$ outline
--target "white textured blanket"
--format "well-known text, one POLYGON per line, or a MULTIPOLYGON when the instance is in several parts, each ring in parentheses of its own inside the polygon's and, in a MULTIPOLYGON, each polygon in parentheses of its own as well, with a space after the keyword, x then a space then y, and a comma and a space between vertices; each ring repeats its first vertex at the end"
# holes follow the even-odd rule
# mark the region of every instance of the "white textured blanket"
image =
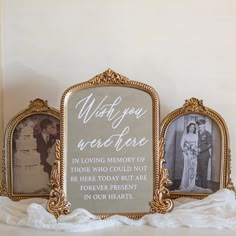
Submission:
POLYGON ((45 208, 46 204, 46 199, 28 199, 15 202, 6 197, 0 197, 0 221, 8 224, 22 226, 26 226, 39 229, 46 229, 56 231, 78 232, 95 230, 123 224, 130 225, 149 225, 154 227, 165 228, 171 227, 172 228, 184 226, 191 228, 204 228, 227 229, 236 230, 236 206, 235 193, 227 189, 223 189, 202 200, 198 200, 186 198, 181 198, 174 201, 175 206, 172 212, 165 214, 154 214, 146 215, 138 220, 133 220, 123 216, 114 215, 104 220, 96 219, 96 217, 83 209, 76 209, 67 216, 60 216, 57 221, 54 216, 47 212, 45 208))

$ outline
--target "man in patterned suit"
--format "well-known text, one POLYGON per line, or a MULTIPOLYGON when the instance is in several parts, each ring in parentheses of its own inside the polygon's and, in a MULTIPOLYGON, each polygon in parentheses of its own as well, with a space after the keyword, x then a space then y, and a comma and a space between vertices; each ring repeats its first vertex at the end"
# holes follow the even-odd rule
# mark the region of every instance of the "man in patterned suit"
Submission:
POLYGON ((56 138, 53 134, 55 129, 55 126, 52 120, 45 118, 46 119, 41 120, 40 124, 41 132, 36 136, 37 144, 37 152, 39 152, 40 153, 41 163, 44 167, 44 171, 48 173, 49 177, 50 176, 52 167, 47 161, 49 149, 52 147, 56 140, 56 138))

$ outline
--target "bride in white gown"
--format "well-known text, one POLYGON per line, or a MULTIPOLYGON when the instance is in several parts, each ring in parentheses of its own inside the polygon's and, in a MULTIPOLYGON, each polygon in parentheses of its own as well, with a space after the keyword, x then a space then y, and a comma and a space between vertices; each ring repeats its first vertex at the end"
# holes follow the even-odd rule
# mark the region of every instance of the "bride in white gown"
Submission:
POLYGON ((187 125, 184 133, 181 140, 181 148, 183 152, 184 161, 184 165, 181 183, 179 187, 181 191, 185 191, 188 192, 195 191, 197 187, 198 188, 195 184, 197 171, 197 166, 198 146, 198 136, 196 128, 196 124, 194 121, 190 121, 187 125))

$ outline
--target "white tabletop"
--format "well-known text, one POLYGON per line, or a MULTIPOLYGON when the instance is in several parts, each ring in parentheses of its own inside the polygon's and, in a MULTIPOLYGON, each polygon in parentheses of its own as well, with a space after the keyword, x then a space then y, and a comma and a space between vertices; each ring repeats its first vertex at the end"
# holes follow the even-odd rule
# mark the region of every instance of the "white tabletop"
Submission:
POLYGON ((135 221, 124 216, 115 215, 104 220, 98 219, 93 215, 84 209, 77 209, 66 216, 60 216, 56 222, 55 217, 47 212, 44 205, 45 200, 40 198, 36 204, 36 199, 29 199, 16 202, 4 197, 0 198, 0 236, 7 235, 13 236, 48 235, 57 234, 69 235, 69 231, 73 231, 80 235, 119 236, 141 236, 145 235, 184 236, 236 236, 236 207, 235 192, 224 189, 213 194, 202 200, 197 200, 179 199, 173 211, 167 214, 152 214, 146 215, 139 220, 135 221), (62 231, 52 231, 60 229, 62 231), (25 224, 30 227, 24 227, 25 224))
MULTIPOLYGON (((86 232, 81 232, 75 233, 81 236, 121 236, 119 235, 126 236, 138 236, 151 235, 172 236, 180 235, 183 236, 236 236, 236 231, 228 230, 206 229, 186 228, 182 227, 169 229, 171 228, 161 229, 144 225, 140 226, 117 226, 109 228, 98 230, 93 230, 86 232)), ((0 222, 0 235, 15 236, 29 236, 34 235, 38 236, 53 235, 72 235, 68 232, 60 232, 40 230, 35 229, 26 227, 21 227, 8 225, 0 222)))

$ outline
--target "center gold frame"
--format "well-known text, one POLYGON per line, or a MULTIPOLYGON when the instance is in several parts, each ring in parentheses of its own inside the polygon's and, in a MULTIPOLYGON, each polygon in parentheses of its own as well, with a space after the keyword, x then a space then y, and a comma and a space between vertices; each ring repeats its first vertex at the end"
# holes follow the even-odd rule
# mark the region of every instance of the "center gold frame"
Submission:
MULTIPOLYGON (((173 207, 173 201, 168 198, 169 191, 165 186, 171 183, 168 177, 168 170, 163 167, 164 157, 163 153, 164 151, 164 144, 163 140, 159 140, 159 99, 157 94, 154 89, 147 85, 139 82, 130 80, 123 76, 109 69, 106 71, 96 76, 90 80, 73 86, 69 88, 64 92, 61 102, 61 133, 60 141, 57 142, 56 158, 55 169, 53 169, 50 183, 52 188, 47 206, 48 211, 56 217, 65 214, 69 214, 69 210, 70 204, 67 199, 65 188, 65 168, 66 164, 65 147, 66 149, 65 138, 67 126, 66 123, 67 116, 65 106, 66 101, 68 101, 68 96, 83 89, 98 87, 115 86, 122 86, 137 89, 145 92, 149 94, 152 100, 152 130, 153 144, 152 148, 153 156, 153 199, 149 203, 150 208, 149 212, 142 212, 116 213, 118 212, 110 213, 96 213, 97 216, 103 219, 112 215, 117 214, 124 215, 133 219, 137 219, 148 213, 165 213, 171 211, 173 207)), ((77 207, 83 207, 82 205, 77 207)))

